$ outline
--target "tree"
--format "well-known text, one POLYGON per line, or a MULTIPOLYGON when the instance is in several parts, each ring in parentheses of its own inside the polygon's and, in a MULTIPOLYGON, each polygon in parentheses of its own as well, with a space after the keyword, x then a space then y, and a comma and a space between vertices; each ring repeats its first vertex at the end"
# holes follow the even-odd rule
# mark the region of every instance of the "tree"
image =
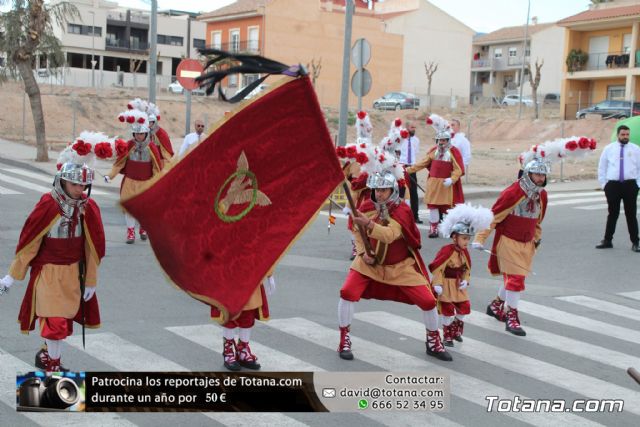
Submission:
POLYGON ((307 69, 310 73, 310 76, 312 81, 312 85, 315 87, 316 80, 318 79, 320 74, 322 65, 321 64, 322 58, 319 59, 318 62, 315 62, 315 58, 312 58, 311 62, 307 64, 307 69))
POLYGON ((432 79, 434 74, 437 70, 438 66, 438 64, 433 61, 431 61, 428 65, 426 62, 424 63, 426 76, 427 76, 427 83, 428 85, 427 90, 428 108, 431 108, 431 91, 432 79))
POLYGON ((529 80, 532 90, 532 97, 533 105, 535 109, 535 119, 538 119, 539 114, 539 110, 537 102, 537 88, 539 87, 541 76, 541 69, 544 63, 543 59, 538 65, 538 59, 536 59, 535 66, 535 77, 533 74, 531 68, 531 64, 527 63, 527 67, 529 80))
MULTIPOLYGON (((0 35, 0 51, 6 55, 6 67, 2 72, 4 78, 8 72, 13 78, 19 76, 23 82, 25 91, 29 98, 35 128, 37 152, 36 161, 48 162, 48 154, 46 144, 45 123, 39 86, 35 78, 32 67, 35 62, 37 56, 44 56, 47 60, 47 67, 51 73, 64 64, 64 55, 62 51, 60 42, 53 33, 52 20, 64 29, 69 19, 79 18, 79 12, 75 6, 66 2, 53 5, 45 5, 43 0, 11 0, 11 10, 0 15, 0 27, 2 31, 0 35)), ((8 4, 8 0, 0 0, 0 4, 8 4)))

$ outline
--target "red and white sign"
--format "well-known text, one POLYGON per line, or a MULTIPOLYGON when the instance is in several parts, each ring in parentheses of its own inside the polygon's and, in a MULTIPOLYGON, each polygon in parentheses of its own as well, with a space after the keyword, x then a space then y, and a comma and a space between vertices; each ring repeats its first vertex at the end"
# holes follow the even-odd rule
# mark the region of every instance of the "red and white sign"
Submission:
POLYGON ((204 69, 202 64, 198 60, 192 59, 183 59, 179 64, 176 71, 177 79, 183 88, 190 91, 198 88, 199 86, 195 79, 203 73, 204 69))

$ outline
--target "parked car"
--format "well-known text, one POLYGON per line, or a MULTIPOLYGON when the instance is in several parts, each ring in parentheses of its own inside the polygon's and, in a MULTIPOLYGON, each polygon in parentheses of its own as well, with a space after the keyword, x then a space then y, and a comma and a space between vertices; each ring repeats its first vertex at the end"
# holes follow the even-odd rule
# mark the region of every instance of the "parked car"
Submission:
MULTIPOLYGON (((243 99, 251 99, 254 97, 258 95, 267 89, 268 89, 269 85, 264 83, 259 85, 246 95, 243 99)), ((244 86, 240 88, 234 93, 238 93, 240 92, 246 88, 246 86, 244 86)))
POLYGON ((533 100, 528 97, 524 97, 523 96, 522 101, 520 101, 520 96, 518 95, 506 95, 500 103, 504 106, 510 106, 517 105, 521 102, 521 103, 528 107, 532 107, 533 105, 533 100))
POLYGON ((418 109, 420 105, 420 100, 416 95, 404 92, 391 92, 386 94, 382 97, 375 100, 373 104, 373 109, 390 110, 413 109, 418 109))
POLYGON ((605 100, 586 108, 579 110, 576 114, 576 119, 583 119, 588 114, 597 114, 601 115, 603 119, 611 118, 622 119, 634 116, 640 115, 640 102, 609 100, 605 100))
POLYGON ((547 93, 544 98, 543 102, 545 103, 543 104, 559 104, 560 102, 560 94, 558 93, 547 93))
MULTIPOLYGON (((174 82, 170 84, 169 84, 167 88, 168 92, 179 94, 183 93, 184 89, 182 85, 177 81, 174 82)), ((198 88, 191 91, 193 95, 205 96, 205 92, 202 88, 198 88)))

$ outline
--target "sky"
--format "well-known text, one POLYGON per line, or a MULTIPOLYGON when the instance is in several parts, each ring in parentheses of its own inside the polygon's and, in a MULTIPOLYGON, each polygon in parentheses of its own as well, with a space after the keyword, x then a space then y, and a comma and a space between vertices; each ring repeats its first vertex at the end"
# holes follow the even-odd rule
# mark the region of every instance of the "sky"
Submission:
MULTIPOLYGON (((506 26, 524 25, 527 17, 527 0, 428 0, 433 4, 468 26, 477 32, 490 32, 506 26)), ((587 9, 590 2, 589 0, 531 0, 531 17, 538 17, 538 23, 554 22, 587 9)), ((171 9, 198 12, 208 12, 234 2, 236 0, 158 0, 159 10, 171 9)), ((142 9, 150 9, 150 0, 116 0, 121 6, 142 9)), ((0 11, 7 10, 6 4, 0 11)), ((297 0, 301 1, 318 1, 316 0, 297 0)))
MULTIPOLYGON (((490 32, 506 26, 524 25, 527 17, 527 0, 428 0, 433 4, 478 32, 490 32)), ((538 16, 538 23, 553 22, 580 12, 586 10, 590 4, 590 0, 531 0, 531 16, 538 16)), ((159 9, 172 9, 192 11, 197 12, 202 11, 207 12, 234 2, 236 0, 158 0, 159 9)), ((149 4, 139 0, 119 0, 120 4, 124 6, 144 8, 150 8, 149 4)), ((318 1, 316 0, 297 0, 301 1, 318 1)))

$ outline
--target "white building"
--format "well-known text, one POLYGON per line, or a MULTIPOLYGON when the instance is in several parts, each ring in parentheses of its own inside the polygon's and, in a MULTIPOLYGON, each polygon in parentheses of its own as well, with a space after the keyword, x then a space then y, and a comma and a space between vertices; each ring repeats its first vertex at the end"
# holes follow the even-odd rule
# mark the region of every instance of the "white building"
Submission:
POLYGON ((420 105, 426 105, 425 100, 427 92, 427 80, 425 72, 425 63, 433 63, 439 66, 433 77, 431 89, 432 105, 449 105, 453 96, 462 104, 469 103, 471 63, 463 59, 471 55, 473 36, 476 32, 458 20, 425 0, 388 0, 376 5, 376 12, 383 20, 386 32, 403 35, 402 91, 415 93, 423 99, 420 105))
POLYGON ((527 27, 527 41, 525 50, 523 55, 525 26, 506 27, 487 34, 481 35, 474 39, 471 63, 471 96, 472 100, 482 97, 494 97, 501 99, 505 94, 517 93, 519 89, 520 76, 524 60, 525 72, 523 83, 523 93, 527 95, 532 94, 526 67, 528 63, 535 74, 535 61, 544 62, 541 71, 541 79, 537 92, 542 96, 549 93, 560 93, 562 68, 564 60, 563 50, 564 30, 554 23, 539 23, 533 18, 533 24, 527 27))
MULTIPOLYGON (((77 7, 80 17, 71 19, 64 29, 54 24, 54 32, 61 42, 66 60, 65 71, 56 79, 55 83, 77 86, 94 86, 98 87, 119 86, 146 86, 150 43, 150 11, 119 7, 116 2, 101 0, 53 0, 53 4, 63 1, 68 1, 77 7), (92 71, 92 60, 96 66, 92 71)), ((157 21, 157 82, 160 87, 166 87, 175 75, 178 64, 184 58, 197 58, 197 48, 205 46, 205 34, 206 24, 195 20, 197 13, 171 11, 159 11, 157 21)), ((46 64, 37 64, 38 68, 45 68, 46 64)), ((38 73, 41 78, 46 73, 38 73)))

